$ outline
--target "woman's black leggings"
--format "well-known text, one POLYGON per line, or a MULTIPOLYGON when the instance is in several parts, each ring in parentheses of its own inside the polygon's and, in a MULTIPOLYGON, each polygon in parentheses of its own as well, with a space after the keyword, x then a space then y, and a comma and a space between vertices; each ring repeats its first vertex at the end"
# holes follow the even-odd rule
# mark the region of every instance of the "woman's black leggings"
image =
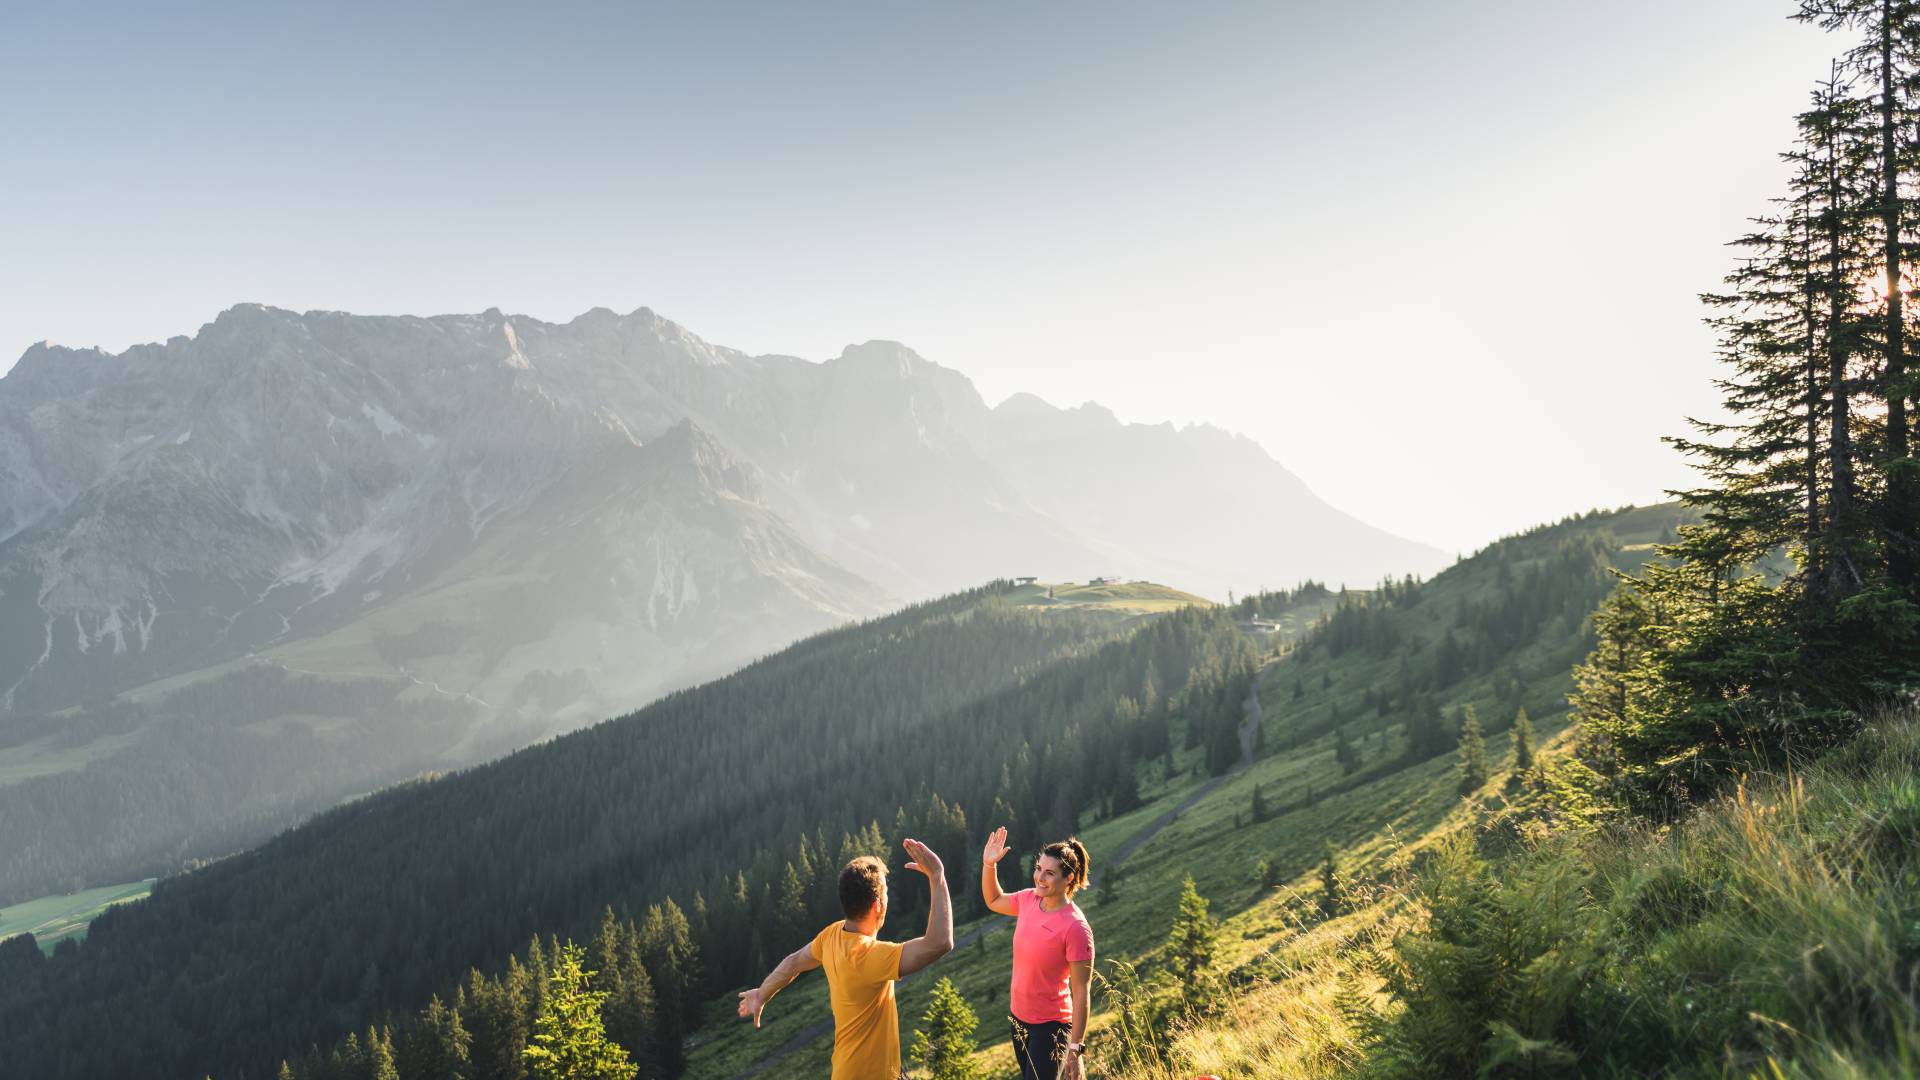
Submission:
POLYGON ((1029 1024, 1010 1017, 1015 1055, 1022 1080, 1056 1080, 1067 1053, 1070 1029, 1068 1024, 1061 1022, 1029 1024))

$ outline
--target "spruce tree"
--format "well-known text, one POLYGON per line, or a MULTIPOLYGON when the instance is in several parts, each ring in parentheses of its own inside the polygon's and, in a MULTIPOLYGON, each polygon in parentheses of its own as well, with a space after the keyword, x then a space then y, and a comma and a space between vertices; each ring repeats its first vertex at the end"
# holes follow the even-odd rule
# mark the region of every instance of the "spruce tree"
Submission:
POLYGON ((1242 756, 1238 717, 1231 712, 1223 710, 1212 716, 1207 746, 1207 760, 1209 771, 1214 776, 1224 775, 1238 765, 1242 756))
POLYGON ((935 986, 922 1019, 922 1025, 914 1030, 909 1051, 910 1060, 926 1071, 928 1080, 978 1080, 983 1075, 972 1057, 977 1046, 973 1034, 978 1024, 978 1017, 957 990, 950 978, 943 977, 935 986))
POLYGON ((1260 859, 1256 865, 1256 875, 1258 882, 1262 887, 1271 889, 1280 885, 1282 878, 1281 864, 1271 857, 1260 859))
POLYGON ((446 1006, 436 993, 413 1025, 406 1030, 397 1063, 400 1073, 408 1080, 462 1080, 471 1075, 471 1036, 464 1026, 458 1010, 446 1006))
POLYGON ((1344 774, 1351 774, 1359 767, 1359 755, 1347 736, 1344 726, 1338 726, 1334 728, 1335 742, 1335 759, 1344 774))
POLYGON ((1438 755, 1445 751, 1450 740, 1445 729, 1445 722, 1437 702, 1428 698, 1411 707, 1406 729, 1407 742, 1404 748, 1406 760, 1410 763, 1422 761, 1438 755))
POLYGON ((1523 774, 1532 769, 1534 764, 1533 727, 1526 711, 1523 706, 1517 711, 1513 726, 1513 768, 1515 772, 1523 774))
POLYGON ((467 1008, 462 1015, 470 1017, 471 1044, 470 1053, 473 1080, 520 1080, 525 1070, 522 1054, 527 1032, 523 1019, 526 999, 524 979, 504 980, 487 979, 477 971, 471 971, 466 989, 467 1008))
POLYGON ((604 909, 601 928, 595 942, 592 957, 597 971, 591 988, 609 993, 603 1011, 608 1035, 639 1063, 651 1069, 652 1059, 651 1032, 655 1022, 656 1006, 651 980, 640 957, 638 933, 632 922, 619 923, 610 907, 604 909))
POLYGON ((655 994, 656 1018, 653 1042, 653 1057, 667 1073, 677 1074, 684 1065, 684 1036, 696 1024, 701 1001, 696 991, 700 976, 699 952, 689 924, 679 906, 671 898, 650 907, 639 931, 639 953, 655 994))
POLYGON ((568 941, 553 959, 541 1010, 535 1021, 532 1040, 522 1053, 534 1080, 633 1080, 639 1071, 620 1047, 607 1038, 600 1009, 609 994, 587 988, 594 973, 583 969, 584 950, 568 941))
POLYGON ((1683 498, 1703 513, 1601 609, 1595 652, 1577 673, 1581 763, 1593 789, 1636 810, 1671 817, 1763 758, 1817 750, 1851 734, 1863 709, 1896 696, 1920 675, 1920 601, 1901 564, 1917 497, 1898 476, 1914 468, 1904 411, 1910 383, 1898 287, 1910 223, 1897 192, 1918 178, 1908 139, 1913 127, 1912 13, 1904 1, 1803 3, 1800 17, 1862 36, 1799 117, 1786 196, 1741 244, 1747 256, 1728 278, 1728 294, 1709 297, 1728 373, 1719 383, 1731 422, 1697 425, 1701 439, 1675 441, 1699 466, 1705 482, 1683 498), (1770 580, 1756 565, 1789 544, 1799 565, 1784 581, 1770 580))
POLYGON ((1460 679, 1464 672, 1464 653, 1453 630, 1450 626, 1445 632, 1440 643, 1436 649, 1433 673, 1433 685, 1443 688, 1452 685, 1460 679))
POLYGON ((1461 795, 1469 795, 1485 785, 1489 776, 1487 756, 1481 726, 1474 706, 1469 704, 1464 706, 1460 725, 1458 751, 1459 791, 1461 795))
POLYGON ((391 1031, 384 1027, 377 1029, 369 1026, 365 1046, 365 1080, 401 1080, 396 1063, 391 1031))
POLYGON ((1326 846, 1320 874, 1322 889, 1318 904, 1322 917, 1330 919, 1342 913, 1346 900, 1346 890, 1338 848, 1330 842, 1326 846))
POLYGON ((1191 1007, 1198 1007, 1206 1002, 1205 977, 1214 957, 1216 948, 1216 931, 1208 912, 1208 901, 1198 894, 1193 877, 1189 874, 1184 881, 1175 918, 1170 931, 1167 947, 1169 958, 1179 976, 1183 1000, 1191 1007))
POLYGON ((1802 0, 1797 17, 1831 31, 1849 31, 1858 36, 1839 62, 1852 84, 1855 123, 1847 141, 1865 176, 1857 211, 1875 226, 1868 240, 1878 285, 1869 324, 1879 362, 1873 389, 1885 416, 1878 459, 1885 483, 1875 522, 1883 547, 1884 565, 1893 584, 1911 598, 1920 572, 1920 462, 1914 461, 1910 410, 1919 387, 1909 371, 1905 295, 1911 284, 1902 276, 1915 231, 1910 199, 1902 196, 1920 170, 1916 97, 1920 90, 1920 5, 1910 0, 1802 0))

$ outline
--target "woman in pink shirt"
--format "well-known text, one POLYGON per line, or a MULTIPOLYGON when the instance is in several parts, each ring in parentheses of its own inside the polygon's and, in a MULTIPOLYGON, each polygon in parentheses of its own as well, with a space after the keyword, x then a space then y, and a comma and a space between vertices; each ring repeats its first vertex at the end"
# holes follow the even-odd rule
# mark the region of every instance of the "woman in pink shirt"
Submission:
POLYGON ((1072 901, 1073 894, 1087 882, 1090 863, 1085 847, 1074 837, 1044 846, 1035 860, 1032 889, 1004 895, 997 880, 997 864, 1007 851, 1005 826, 990 835, 983 851, 982 894, 991 911, 1015 917, 1010 1010, 1015 1054, 1023 1080, 1080 1080, 1087 1018, 1089 985, 1094 953, 1093 933, 1084 915, 1072 901))

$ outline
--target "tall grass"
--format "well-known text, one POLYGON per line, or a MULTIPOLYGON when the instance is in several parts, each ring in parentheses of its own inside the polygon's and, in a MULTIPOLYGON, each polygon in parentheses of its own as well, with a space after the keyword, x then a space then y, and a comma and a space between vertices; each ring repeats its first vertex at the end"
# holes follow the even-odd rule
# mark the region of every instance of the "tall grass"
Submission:
POLYGON ((1546 830, 1537 816, 1515 830, 1515 812, 1439 839, 1404 889, 1387 892, 1361 911, 1301 933, 1259 978, 1241 979, 1210 1016, 1161 1025, 1156 1057, 1095 1071, 1114 1080, 1184 1080, 1198 1073, 1262 1078, 1624 1076, 1811 1078, 1920 1076, 1920 712, 1910 709, 1873 720, 1855 740, 1813 761, 1747 777, 1733 793, 1671 828, 1622 824, 1599 834, 1546 830))
POLYGON ((1394 897, 1379 898, 1370 889, 1356 889, 1357 908, 1338 918, 1322 919, 1317 896, 1283 892, 1272 915, 1284 926, 1279 939, 1233 971, 1218 973, 1204 1011, 1187 1012, 1171 986, 1128 976, 1100 979, 1104 1000, 1118 1016, 1093 1043, 1090 1075, 1117 1080, 1188 1080, 1197 1075, 1304 1080, 1342 1075, 1363 1061, 1363 1018, 1381 1007, 1378 978, 1364 961, 1409 925, 1407 908, 1394 897))

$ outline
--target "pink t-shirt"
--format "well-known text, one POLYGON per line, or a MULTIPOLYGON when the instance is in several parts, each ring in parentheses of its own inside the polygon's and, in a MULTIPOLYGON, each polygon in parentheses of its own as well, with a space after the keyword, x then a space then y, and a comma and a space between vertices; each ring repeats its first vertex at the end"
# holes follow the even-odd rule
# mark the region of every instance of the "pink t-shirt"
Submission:
POLYGON ((1030 1024, 1072 1021, 1073 1010, 1068 978, 1069 963, 1094 960, 1093 934, 1084 914, 1070 901, 1056 911, 1046 911, 1031 888, 1009 895, 1016 907, 1011 987, 1011 1011, 1018 1020, 1030 1024))

